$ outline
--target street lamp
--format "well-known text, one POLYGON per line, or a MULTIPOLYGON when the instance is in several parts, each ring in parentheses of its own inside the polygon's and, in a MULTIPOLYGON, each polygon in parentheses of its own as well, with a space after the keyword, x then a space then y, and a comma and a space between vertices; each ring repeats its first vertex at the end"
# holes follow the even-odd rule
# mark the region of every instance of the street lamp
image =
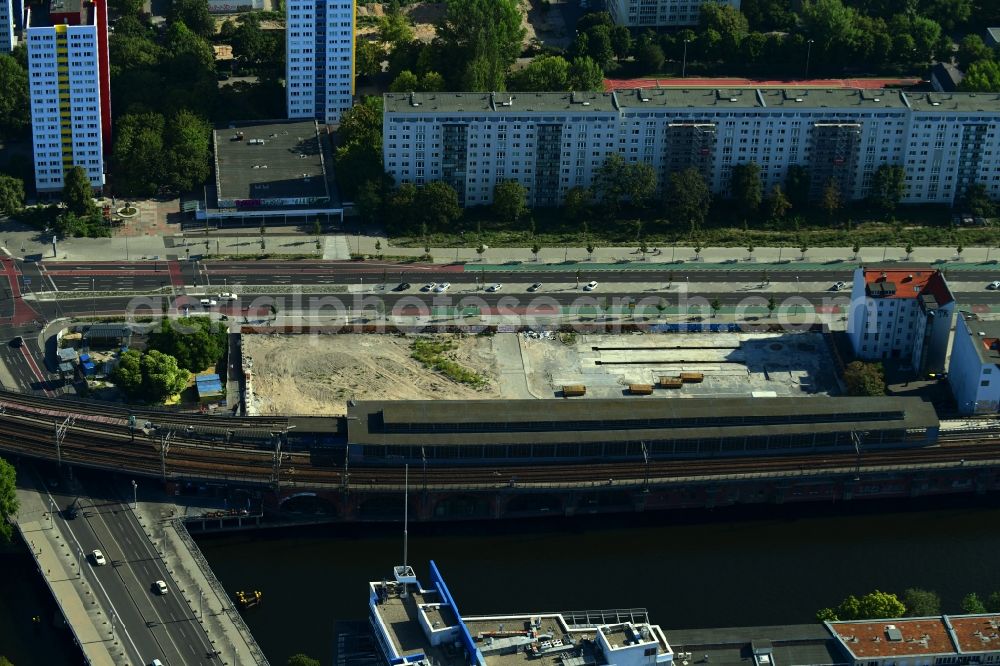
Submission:
POLYGON ((805 67, 805 77, 808 78, 809 72, 809 68, 811 53, 811 48, 814 42, 813 38, 812 39, 807 40, 807 57, 805 67))
POLYGON ((686 78, 686 67, 687 49, 688 43, 692 40, 688 39, 685 39, 684 42, 683 58, 682 69, 682 78, 686 78))
POLYGON ((133 489, 133 510, 137 509, 137 483, 134 479, 131 482, 133 489))

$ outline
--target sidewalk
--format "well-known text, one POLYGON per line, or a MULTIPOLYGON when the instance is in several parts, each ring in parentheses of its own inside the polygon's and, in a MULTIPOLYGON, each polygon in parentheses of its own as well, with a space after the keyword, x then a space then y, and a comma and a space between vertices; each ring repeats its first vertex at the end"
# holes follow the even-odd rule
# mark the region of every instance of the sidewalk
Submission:
POLYGON ((186 514, 200 515, 206 510, 215 510, 217 506, 199 506, 175 504, 167 500, 143 500, 140 495, 136 517, 170 571, 179 592, 188 603, 201 623, 215 649, 219 651, 222 665, 252 665, 267 666, 267 662, 243 621, 238 610, 212 572, 197 546, 180 521, 186 514))
POLYGON ((79 556, 73 544, 68 544, 61 535, 49 511, 48 498, 35 486, 36 476, 33 472, 19 474, 17 493, 20 506, 16 519, 16 525, 24 540, 33 551, 39 570, 68 623, 76 641, 91 665, 110 666, 128 663, 120 644, 120 637, 112 634, 108 618, 97 598, 86 576, 89 567, 80 567, 79 556))

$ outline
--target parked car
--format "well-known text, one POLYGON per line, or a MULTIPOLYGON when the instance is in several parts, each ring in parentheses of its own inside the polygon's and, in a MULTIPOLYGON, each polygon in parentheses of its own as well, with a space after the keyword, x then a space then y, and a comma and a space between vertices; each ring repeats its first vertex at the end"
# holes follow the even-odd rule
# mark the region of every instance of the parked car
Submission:
POLYGON ((209 307, 216 306, 218 302, 215 299, 204 298, 200 299, 201 306, 207 306, 209 307))
POLYGON ((834 291, 839 291, 845 288, 846 286, 845 282, 841 281, 837 281, 839 282, 834 283, 831 289, 834 291))
POLYGON ((406 282, 402 282, 395 286, 392 291, 398 292, 407 290, 411 288, 411 284, 406 282))
POLYGON ((447 291, 450 287, 450 283, 445 282, 437 285, 433 290, 437 293, 443 293, 447 291))
POLYGON ((19 348, 23 345, 24 341, 23 336, 15 336, 10 342, 10 346, 15 348, 19 348))
POLYGON ((218 296, 218 300, 223 301, 234 301, 238 299, 235 293, 220 293, 218 296))
POLYGON ((436 289, 437 286, 436 283, 431 282, 433 283, 428 283, 424 285, 421 289, 421 291, 425 292, 429 292, 436 289))
POLYGON ((993 290, 1000 289, 1000 281, 993 281, 987 285, 987 289, 993 290))
POLYGON ((598 286, 599 283, 596 281, 591 281, 585 285, 583 289, 585 290, 583 291, 591 291, 595 290, 598 286))
POLYGON ((168 588, 166 583, 162 580, 157 580, 152 584, 151 589, 156 593, 160 595, 164 595, 168 593, 168 588))
POLYGON ((64 509, 63 514, 64 519, 71 520, 77 518, 79 509, 78 504, 78 500, 74 500, 64 509))
POLYGON ((543 283, 537 282, 529 286, 527 290, 529 292, 534 292, 541 288, 543 283))
POLYGON ((486 288, 486 291, 493 293, 501 291, 503 287, 503 285, 499 283, 495 283, 490 285, 486 288))
POLYGON ((106 563, 106 559, 102 552, 98 548, 92 552, 91 556, 95 566, 104 566, 106 563))

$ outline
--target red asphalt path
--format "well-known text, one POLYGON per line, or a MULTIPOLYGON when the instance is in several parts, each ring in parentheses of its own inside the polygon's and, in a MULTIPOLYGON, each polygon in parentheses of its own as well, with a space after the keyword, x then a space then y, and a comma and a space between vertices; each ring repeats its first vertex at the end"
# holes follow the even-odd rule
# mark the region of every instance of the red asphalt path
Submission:
POLYGON ((905 78, 844 79, 774 80, 758 80, 742 78, 688 78, 634 79, 604 79, 604 91, 641 88, 693 88, 697 87, 718 88, 829 88, 872 89, 895 88, 912 86, 920 83, 921 79, 905 78))
POLYGON ((10 323, 14 325, 20 325, 41 318, 38 312, 25 303, 22 297, 20 287, 20 272, 15 261, 11 258, 2 258, 0 261, 3 270, 3 274, 8 281, 13 305, 13 315, 10 319, 10 323))
POLYGON ((48 397, 52 397, 53 393, 47 388, 47 381, 41 372, 35 360, 29 352, 26 347, 22 345, 21 347, 21 351, 25 358, 34 375, 38 381, 39 385, 48 397))

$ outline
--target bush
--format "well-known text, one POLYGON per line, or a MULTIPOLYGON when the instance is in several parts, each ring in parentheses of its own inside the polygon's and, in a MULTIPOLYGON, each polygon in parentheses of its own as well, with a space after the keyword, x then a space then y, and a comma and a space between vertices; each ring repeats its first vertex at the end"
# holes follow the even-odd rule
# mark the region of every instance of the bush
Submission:
POLYGON ((439 372, 453 381, 469 385, 477 389, 487 386, 488 382, 486 377, 462 366, 456 362, 446 357, 445 353, 455 348, 455 343, 449 340, 441 340, 426 338, 419 338, 411 344, 411 357, 437 372, 439 372))

